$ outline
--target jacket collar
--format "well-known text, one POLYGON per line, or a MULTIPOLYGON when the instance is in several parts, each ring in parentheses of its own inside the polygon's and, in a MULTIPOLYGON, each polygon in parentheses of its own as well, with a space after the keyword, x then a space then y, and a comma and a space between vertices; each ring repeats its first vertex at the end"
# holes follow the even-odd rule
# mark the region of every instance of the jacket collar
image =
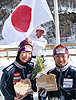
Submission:
POLYGON ((56 65, 56 70, 60 72, 61 70, 63 72, 64 71, 71 65, 67 63, 65 66, 60 67, 56 65))
POLYGON ((15 66, 16 66, 21 69, 26 68, 26 67, 20 64, 16 61, 14 61, 15 66))

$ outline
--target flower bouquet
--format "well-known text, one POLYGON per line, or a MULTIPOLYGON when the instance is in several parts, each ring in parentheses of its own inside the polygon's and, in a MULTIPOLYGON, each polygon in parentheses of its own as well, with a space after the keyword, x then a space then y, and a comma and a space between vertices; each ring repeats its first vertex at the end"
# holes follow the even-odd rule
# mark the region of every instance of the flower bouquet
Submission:
POLYGON ((37 57, 36 60, 36 64, 32 73, 30 77, 31 80, 35 80, 34 79, 38 73, 42 71, 44 68, 45 70, 45 64, 44 66, 45 59, 40 57, 37 57))
POLYGON ((31 81, 29 80, 34 80, 34 79, 39 72, 40 72, 45 68, 44 63, 45 62, 44 58, 38 57, 37 56, 36 63, 36 64, 32 73, 30 77, 30 79, 28 79, 26 78, 25 80, 21 79, 19 83, 18 81, 14 86, 15 92, 16 92, 16 96, 20 95, 19 96, 21 97, 27 94, 33 93, 33 91, 31 87, 32 87, 31 82, 30 84, 31 81))

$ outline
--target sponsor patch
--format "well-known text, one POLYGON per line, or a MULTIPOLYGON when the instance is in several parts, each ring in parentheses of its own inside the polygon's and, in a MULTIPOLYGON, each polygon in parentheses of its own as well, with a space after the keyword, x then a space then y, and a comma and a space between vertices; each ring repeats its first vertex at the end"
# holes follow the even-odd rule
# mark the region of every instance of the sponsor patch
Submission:
POLYGON ((18 72, 14 73, 14 75, 15 77, 19 77, 21 75, 19 74, 21 73, 18 72))
POLYGON ((57 49, 56 50, 56 54, 65 53, 65 47, 64 49, 60 48, 59 48, 57 49))
POLYGON ((8 71, 14 66, 12 65, 10 66, 6 69, 8 71))
POLYGON ((73 84, 73 79, 65 78, 64 78, 63 83, 63 87, 66 88, 72 88, 73 84))
POLYGON ((15 84, 20 81, 20 79, 18 80, 13 80, 13 84, 15 84))
POLYGON ((27 77, 28 78, 32 75, 30 74, 28 74, 27 77))
POLYGON ((32 47, 29 45, 25 45, 25 51, 32 51, 32 47))
POLYGON ((13 84, 15 84, 20 81, 21 77, 21 76, 17 77, 13 77, 13 84))

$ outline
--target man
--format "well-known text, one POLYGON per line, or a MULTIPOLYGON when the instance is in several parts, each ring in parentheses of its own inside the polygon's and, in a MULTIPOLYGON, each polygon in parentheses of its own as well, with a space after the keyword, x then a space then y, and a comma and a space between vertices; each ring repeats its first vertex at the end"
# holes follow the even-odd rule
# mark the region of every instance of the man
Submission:
POLYGON ((43 35, 46 35, 46 32, 44 28, 40 26, 39 25, 36 29, 36 36, 30 35, 29 38, 26 38, 27 41, 31 43, 32 43, 33 47, 33 53, 32 51, 33 59, 34 64, 36 61, 36 57, 41 56, 42 58, 45 54, 46 56, 45 49, 44 51, 46 44, 47 46, 47 40, 43 38, 43 35))
MULTIPOLYGON (((41 56, 42 57, 46 55, 45 51, 45 47, 47 44, 47 40, 43 38, 43 35, 46 35, 46 31, 42 26, 38 26, 36 29, 36 36, 30 35, 29 38, 24 39, 26 40, 33 45, 33 49, 32 53, 33 57, 32 58, 32 63, 33 61, 35 66, 36 63, 36 57, 41 56)), ((39 100, 41 100, 41 99, 40 95, 39 98, 38 96, 39 100)))
MULTIPOLYGON (((59 45, 54 48, 53 55, 55 62, 56 67, 50 70, 49 70, 47 74, 51 73, 55 75, 56 76, 56 80, 58 88, 58 90, 56 91, 51 91, 47 93, 48 97, 49 100, 54 100, 52 99, 57 100, 69 100, 76 99, 76 71, 74 67, 70 65, 69 64, 68 62, 69 58, 69 54, 68 49, 63 45, 61 44, 59 45)), ((43 96, 44 94, 44 92, 41 96, 42 97, 47 97, 45 96, 47 95, 43 96)), ((41 95, 41 92, 40 93, 41 95)))

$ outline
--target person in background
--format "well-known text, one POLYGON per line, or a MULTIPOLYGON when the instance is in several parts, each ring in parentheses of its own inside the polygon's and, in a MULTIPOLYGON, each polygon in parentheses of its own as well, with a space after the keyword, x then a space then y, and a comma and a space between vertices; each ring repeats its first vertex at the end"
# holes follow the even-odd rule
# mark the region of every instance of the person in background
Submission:
POLYGON ((26 40, 33 45, 33 52, 32 53, 33 57, 32 61, 33 61, 35 65, 36 62, 36 57, 41 56, 42 57, 46 55, 45 50, 45 48, 47 44, 47 40, 44 38, 43 37, 44 34, 45 36, 47 32, 46 31, 42 26, 38 26, 36 29, 36 36, 33 36, 32 33, 29 37, 29 38, 24 39, 26 40))
POLYGON ((58 89, 57 91, 53 91, 47 92, 42 93, 42 92, 44 89, 39 91, 39 95, 42 97, 46 98, 48 95, 48 100, 71 100, 76 99, 76 69, 73 65, 72 67, 68 62, 69 58, 69 53, 67 47, 63 46, 65 45, 60 44, 59 45, 55 47, 53 51, 53 55, 55 62, 55 68, 52 69, 47 72, 47 74, 51 73, 55 75, 56 76, 56 80, 58 89), (46 94, 46 95, 43 94, 47 93, 46 94))
MULTIPOLYGON (((5 100, 33 100, 33 98, 32 94, 30 94, 26 96, 26 95, 20 98, 21 97, 16 97, 16 95, 14 89, 14 84, 15 84, 21 80, 19 79, 22 79, 29 78, 33 70, 34 65, 31 61, 33 47, 32 46, 27 40, 24 40, 20 43, 17 54, 16 59, 12 64, 7 67, 3 69, 3 73, 1 79, 1 90, 5 98, 5 100)), ((35 92, 36 90, 36 85, 35 80, 31 80, 32 86, 32 88, 35 92)))
MULTIPOLYGON (((35 66, 36 63, 36 57, 41 56, 39 57, 44 57, 46 55, 45 48, 47 44, 47 41, 44 37, 43 39, 43 35, 46 35, 47 32, 46 31, 42 26, 38 26, 36 29, 36 36, 30 35, 29 38, 24 39, 26 40, 33 45, 33 49, 32 56, 33 54, 32 59, 32 63, 33 61, 35 66)), ((41 100, 41 99, 40 95, 39 98, 38 96, 39 100, 41 100)))

